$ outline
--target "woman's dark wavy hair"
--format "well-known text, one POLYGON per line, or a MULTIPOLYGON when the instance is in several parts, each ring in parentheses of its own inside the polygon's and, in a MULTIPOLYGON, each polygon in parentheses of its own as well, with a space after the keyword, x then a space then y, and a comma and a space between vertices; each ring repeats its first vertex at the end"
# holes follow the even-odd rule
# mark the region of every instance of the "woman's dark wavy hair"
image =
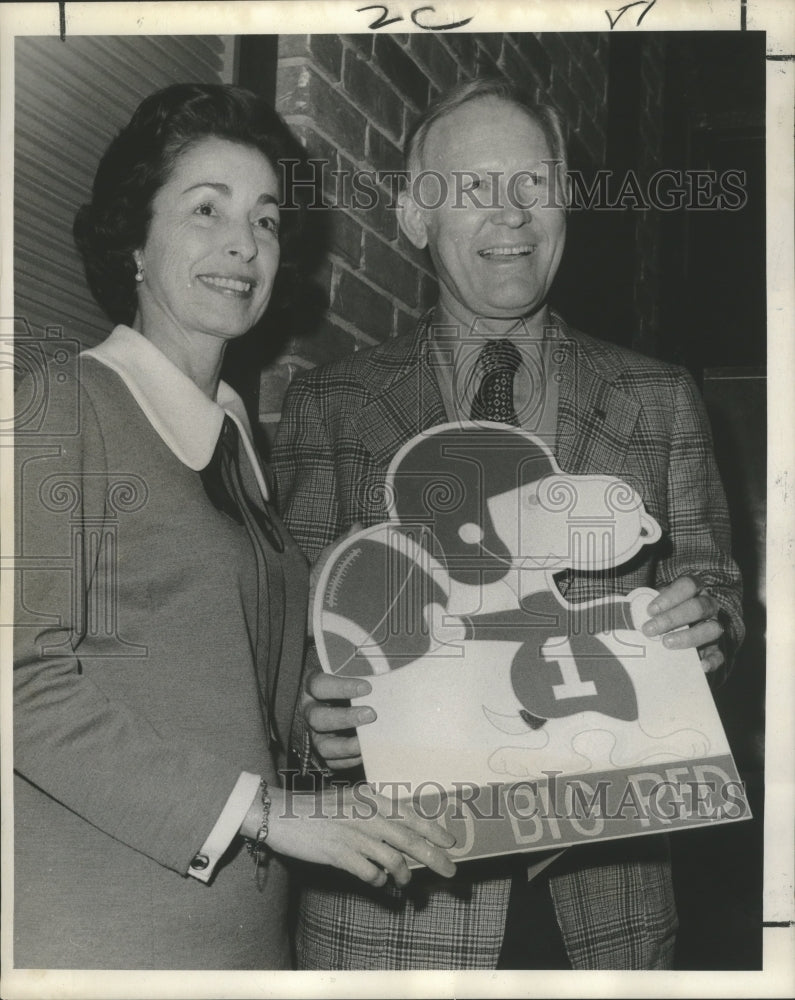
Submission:
MULTIPOLYGON (((84 263, 88 285, 95 299, 114 323, 132 323, 137 309, 134 251, 144 245, 151 219, 153 199, 168 178, 179 156, 205 137, 219 137, 262 151, 280 177, 280 163, 304 159, 303 151, 282 119, 265 100, 242 88, 229 85, 177 84, 163 89, 144 99, 126 127, 114 138, 98 165, 90 201, 77 211, 72 233, 84 263)), ((277 284, 284 286, 286 273, 296 261, 302 211, 283 191, 280 209, 281 265, 277 284)))

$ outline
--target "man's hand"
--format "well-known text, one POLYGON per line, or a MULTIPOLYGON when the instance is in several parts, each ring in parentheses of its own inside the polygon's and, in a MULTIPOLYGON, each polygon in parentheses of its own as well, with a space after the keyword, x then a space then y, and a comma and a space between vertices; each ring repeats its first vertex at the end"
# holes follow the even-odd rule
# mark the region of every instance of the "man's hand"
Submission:
POLYGON ((660 590, 659 595, 648 604, 649 619, 642 627, 643 633, 649 637, 662 636, 663 645, 672 649, 697 648, 701 657, 703 669, 707 674, 716 670, 724 663, 724 656, 718 641, 725 632, 717 617, 720 610, 719 604, 703 587, 696 576, 682 576, 660 590))
POLYGON ((344 770, 360 765, 362 760, 359 742, 353 727, 374 721, 377 715, 372 708, 364 706, 353 707, 348 703, 350 698, 368 695, 371 690, 370 684, 362 678, 345 677, 317 671, 307 676, 302 700, 302 709, 305 720, 310 729, 314 748, 331 770, 344 770))

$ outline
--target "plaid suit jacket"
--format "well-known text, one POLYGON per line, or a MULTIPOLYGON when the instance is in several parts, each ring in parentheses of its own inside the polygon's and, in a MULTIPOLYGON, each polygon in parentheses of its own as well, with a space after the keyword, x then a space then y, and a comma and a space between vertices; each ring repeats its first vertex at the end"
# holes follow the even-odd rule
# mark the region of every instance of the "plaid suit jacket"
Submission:
MULTIPOLYGON (((558 407, 556 457, 564 472, 615 474, 632 484, 663 529, 663 540, 627 564, 606 574, 566 573, 560 587, 570 601, 588 600, 646 585, 660 587, 684 573, 697 573, 721 605, 730 645, 736 647, 743 635, 740 576, 731 558, 728 513, 713 456, 708 422, 697 390, 686 370, 650 359, 572 330, 555 317, 561 327, 563 356, 558 407)), ((411 336, 396 338, 298 378, 289 389, 272 457, 278 495, 286 525, 311 559, 357 520, 368 526, 387 519, 383 480, 393 454, 415 434, 447 420, 431 361, 424 323, 411 336)), ((502 941, 510 883, 505 861, 469 862, 449 884, 426 873, 416 873, 408 890, 371 890, 343 875, 314 876, 302 894, 297 935, 298 964, 311 969, 494 968, 502 941)), ((670 966, 676 925, 666 841, 659 836, 570 848, 556 865, 550 882, 556 913, 574 968, 649 968, 670 966)))

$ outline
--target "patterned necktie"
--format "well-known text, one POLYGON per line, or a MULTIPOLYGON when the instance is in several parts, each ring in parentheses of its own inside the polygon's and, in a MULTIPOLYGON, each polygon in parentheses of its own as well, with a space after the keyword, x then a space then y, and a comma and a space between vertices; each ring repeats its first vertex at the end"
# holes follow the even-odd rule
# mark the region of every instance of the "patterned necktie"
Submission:
POLYGON ((519 421, 514 406, 514 379, 521 360, 519 351, 510 340, 487 340, 481 351, 477 361, 478 368, 483 374, 481 382, 472 404, 470 417, 474 420, 489 420, 519 426, 519 421))
POLYGON ((278 677, 282 639, 281 615, 284 602, 285 583, 282 567, 272 553, 282 553, 285 547, 283 538, 269 514, 267 500, 261 508, 249 497, 242 478, 239 459, 240 436, 236 423, 226 414, 211 461, 199 474, 207 495, 215 507, 246 528, 256 559, 258 588, 257 599, 257 634, 255 643, 260 681, 260 694, 263 712, 267 718, 272 736, 279 739, 274 713, 276 685, 278 677))

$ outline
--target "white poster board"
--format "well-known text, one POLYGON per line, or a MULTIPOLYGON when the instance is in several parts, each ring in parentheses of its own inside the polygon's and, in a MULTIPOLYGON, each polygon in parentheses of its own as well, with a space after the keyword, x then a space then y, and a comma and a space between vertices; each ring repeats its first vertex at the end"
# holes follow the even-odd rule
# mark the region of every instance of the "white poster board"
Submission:
POLYGON ((344 539, 324 567, 316 594, 314 631, 322 666, 331 673, 367 677, 373 692, 357 701, 375 708, 377 720, 358 729, 368 781, 384 792, 414 798, 427 814, 439 817, 457 837, 458 860, 726 822, 750 817, 747 801, 696 650, 672 650, 640 631, 655 591, 645 588, 580 603, 568 603, 555 582, 555 575, 571 569, 602 578, 660 539, 661 531, 632 487, 614 476, 563 474, 542 441, 517 428, 484 422, 443 424, 414 438, 394 457, 385 483, 391 520, 344 539))

